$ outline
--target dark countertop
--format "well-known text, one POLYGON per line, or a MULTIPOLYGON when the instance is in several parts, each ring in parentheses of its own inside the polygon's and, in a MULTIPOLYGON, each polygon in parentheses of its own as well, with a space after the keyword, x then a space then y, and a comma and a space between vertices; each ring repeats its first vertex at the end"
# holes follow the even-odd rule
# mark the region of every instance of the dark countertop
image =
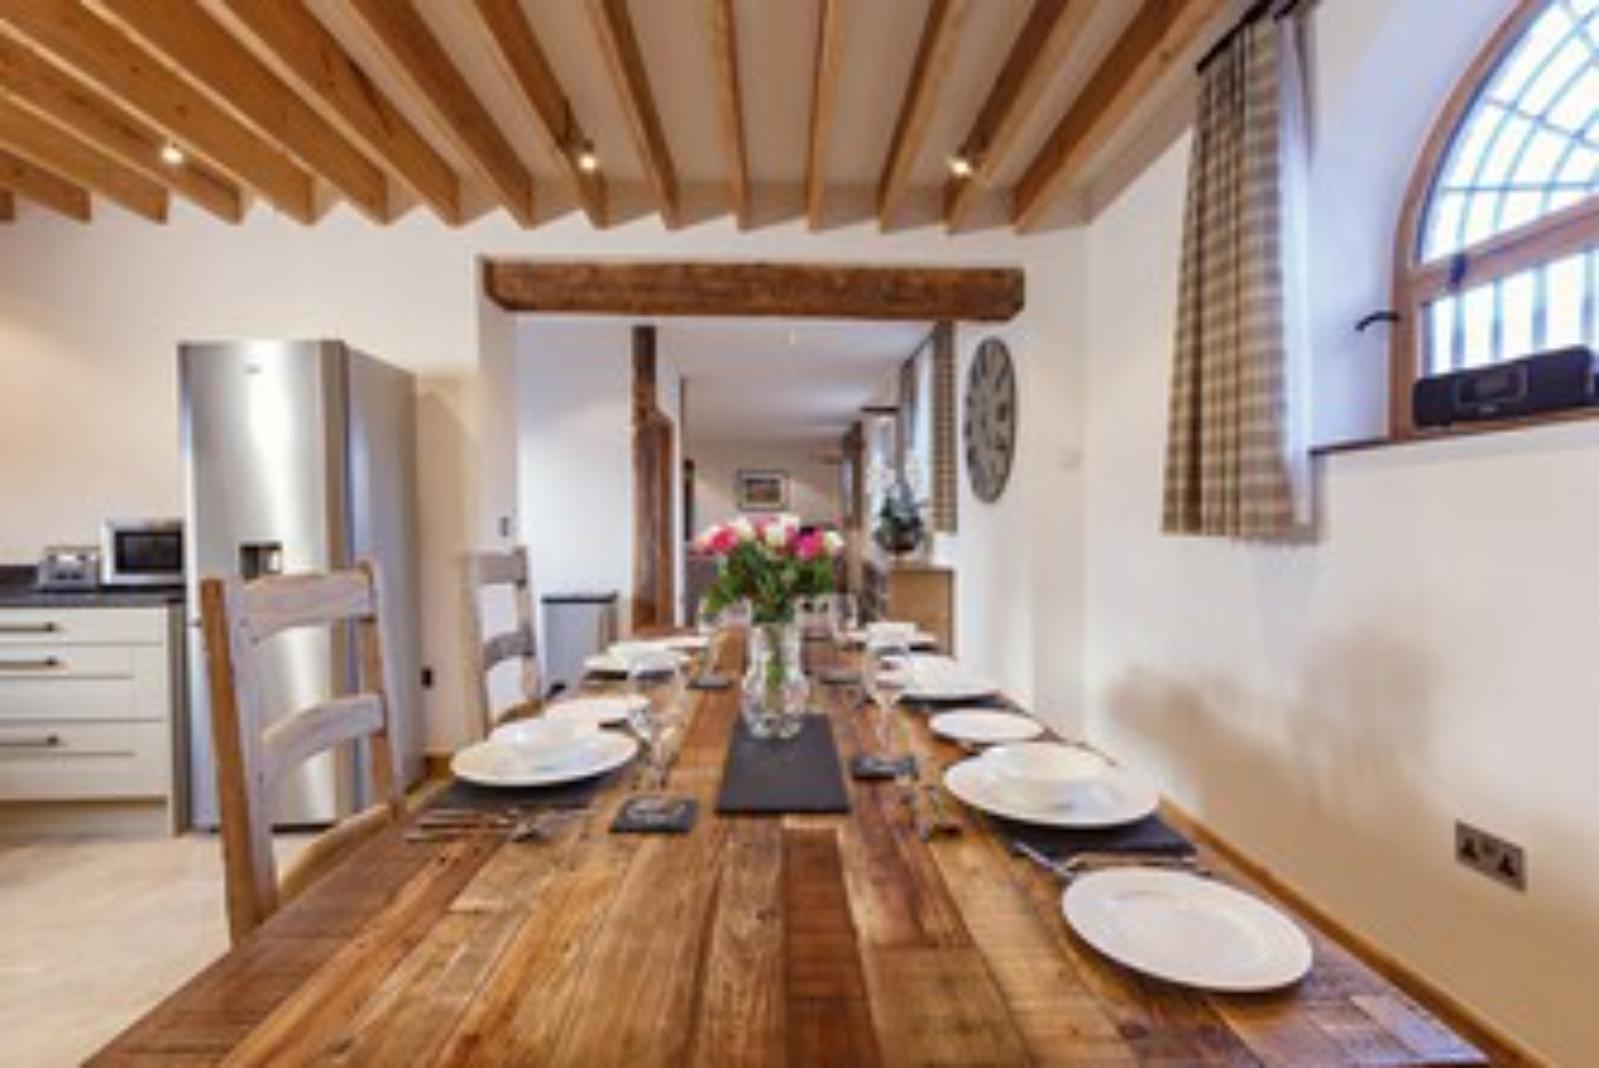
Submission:
POLYGON ((34 587, 35 569, 31 566, 0 565, 0 608, 92 608, 159 607, 183 603, 186 591, 180 586, 142 589, 126 588, 102 588, 93 590, 62 592, 41 591, 34 587))

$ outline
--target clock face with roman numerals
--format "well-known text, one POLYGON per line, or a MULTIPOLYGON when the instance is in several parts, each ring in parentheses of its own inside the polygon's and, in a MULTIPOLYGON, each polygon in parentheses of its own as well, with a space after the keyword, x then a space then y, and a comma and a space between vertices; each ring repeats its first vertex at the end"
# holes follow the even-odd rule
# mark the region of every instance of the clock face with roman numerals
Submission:
POLYGON ((975 495, 984 502, 994 502, 1003 492, 1011 470, 1017 438, 1017 413, 1015 375, 1008 350, 1002 341, 991 337, 980 344, 969 367, 966 388, 963 429, 969 479, 975 495))

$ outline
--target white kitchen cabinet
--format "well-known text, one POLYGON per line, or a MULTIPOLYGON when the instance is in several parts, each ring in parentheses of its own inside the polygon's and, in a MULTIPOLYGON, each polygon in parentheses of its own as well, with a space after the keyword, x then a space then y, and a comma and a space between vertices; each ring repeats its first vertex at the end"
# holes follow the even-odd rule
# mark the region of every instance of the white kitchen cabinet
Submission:
MULTIPOLYGON (((175 832, 181 825, 179 769, 183 768, 176 710, 181 663, 180 614, 174 604, 131 607, 0 607, 0 802, 7 805, 82 802, 97 803, 81 810, 87 827, 93 814, 110 802, 155 809, 164 806, 166 825, 175 832)), ((70 807, 54 808, 50 826, 71 826, 70 807)))

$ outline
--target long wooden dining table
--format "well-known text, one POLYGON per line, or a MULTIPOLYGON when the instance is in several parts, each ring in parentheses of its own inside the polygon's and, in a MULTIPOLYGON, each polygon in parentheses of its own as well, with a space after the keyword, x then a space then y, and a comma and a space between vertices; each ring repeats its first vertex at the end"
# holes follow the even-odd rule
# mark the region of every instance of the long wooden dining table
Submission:
MULTIPOLYGON (((1142 977, 1101 956, 1072 934, 1061 917, 1059 880, 1011 852, 988 819, 953 802, 961 832, 923 840, 897 783, 850 781, 851 810, 843 815, 723 816, 714 807, 738 700, 737 687, 686 693, 691 719, 667 787, 700 799, 698 824, 686 835, 612 835, 608 824, 631 786, 625 774, 550 839, 512 843, 499 834, 420 844, 386 831, 118 1037, 91 1064, 654 1065, 792 1065, 1425 1065, 1489 1063, 1481 1052, 1303 917, 1316 953, 1312 973, 1295 987, 1268 995, 1208 995, 1142 977)), ((873 743, 852 700, 823 701, 844 759, 873 743)), ((910 743, 931 772, 966 755, 932 736, 920 714, 908 711, 910 743)), ((1209 849, 1203 858, 1221 879, 1270 896, 1209 849)))

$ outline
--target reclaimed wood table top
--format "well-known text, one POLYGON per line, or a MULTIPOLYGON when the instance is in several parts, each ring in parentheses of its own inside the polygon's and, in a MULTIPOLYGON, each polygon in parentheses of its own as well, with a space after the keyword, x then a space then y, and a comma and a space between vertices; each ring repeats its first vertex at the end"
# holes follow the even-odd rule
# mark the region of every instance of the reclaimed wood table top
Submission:
MULTIPOLYGON (((500 837, 408 844, 397 829, 375 840, 115 1040, 91 1064, 662 1065, 1425 1065, 1486 1063, 1486 1058, 1390 983, 1310 926, 1317 964, 1302 984, 1272 995, 1207 995, 1145 979, 1099 956, 1071 933, 1060 916, 1060 882, 1009 852, 983 816, 961 811, 961 834, 921 840, 895 783, 849 783, 853 810, 842 816, 720 817, 715 796, 738 701, 736 689, 688 693, 693 718, 668 786, 701 799, 700 822, 687 836, 624 836, 607 833, 626 781, 602 793, 590 814, 543 842, 506 843, 500 837)), ((829 710, 843 757, 859 752, 869 733, 850 701, 829 710)), ((911 743, 934 768, 962 757, 909 713, 911 743)), ((1219 857, 1205 859, 1226 881, 1251 886, 1219 857)))

